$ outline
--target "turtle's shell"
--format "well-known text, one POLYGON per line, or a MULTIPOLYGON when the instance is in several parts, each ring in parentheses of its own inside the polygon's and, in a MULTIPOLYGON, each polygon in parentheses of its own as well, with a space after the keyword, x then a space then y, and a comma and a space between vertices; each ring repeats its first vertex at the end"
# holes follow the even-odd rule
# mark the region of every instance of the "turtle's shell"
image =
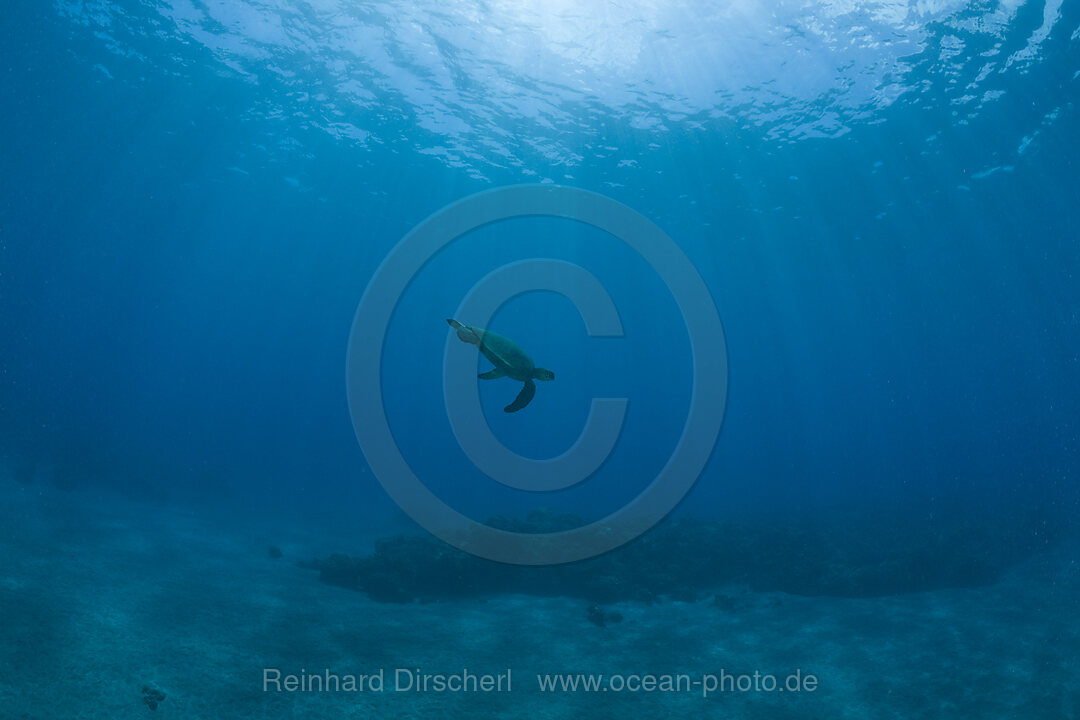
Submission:
POLYGON ((517 344, 505 337, 496 333, 488 331, 482 331, 480 351, 497 367, 501 368, 512 378, 523 381, 530 377, 535 366, 532 360, 517 344))

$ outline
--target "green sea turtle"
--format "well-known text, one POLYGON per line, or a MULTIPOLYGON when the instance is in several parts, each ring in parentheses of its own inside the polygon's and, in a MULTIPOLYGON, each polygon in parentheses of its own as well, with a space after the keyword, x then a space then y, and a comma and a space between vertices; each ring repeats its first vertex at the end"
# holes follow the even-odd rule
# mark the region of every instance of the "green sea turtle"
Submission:
POLYGON ((479 374, 479 379, 493 379, 505 376, 525 383, 514 402, 504 408, 505 412, 515 412, 525 407, 534 397, 536 388, 534 380, 550 381, 554 379, 554 374, 549 370, 535 367, 533 361, 517 344, 505 337, 496 333, 465 325, 453 319, 447 319, 448 324, 456 330, 458 338, 467 343, 477 345, 481 353, 495 365, 494 369, 479 374))

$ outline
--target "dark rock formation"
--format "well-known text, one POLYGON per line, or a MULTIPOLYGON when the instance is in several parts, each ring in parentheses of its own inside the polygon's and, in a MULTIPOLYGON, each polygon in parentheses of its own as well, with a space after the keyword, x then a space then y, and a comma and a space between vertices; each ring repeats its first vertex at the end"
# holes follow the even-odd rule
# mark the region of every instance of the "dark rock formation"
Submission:
POLYGON ((142 688, 143 702, 148 706, 150 710, 156 710, 159 704, 166 698, 166 694, 159 689, 144 685, 142 688))
POLYGON ((610 624, 618 623, 622 621, 623 617, 621 613, 614 611, 607 610, 598 605, 590 605, 586 611, 586 617, 592 623, 600 627, 604 627, 610 624))
MULTIPOLYGON (((665 522, 625 546, 590 560, 552 567, 529 567, 500 564, 475 557, 428 536, 397 536, 377 540, 374 553, 363 557, 337 554, 304 565, 319 571, 322 582, 365 592, 381 602, 430 601, 505 593, 580 597, 597 604, 621 601, 655 601, 661 598, 697 600, 721 586, 735 583, 756 591, 780 591, 799 595, 876 596, 991 584, 1011 565, 1054 544, 1059 533, 1054 523, 1023 513, 975 518, 961 515, 929 518, 884 513, 878 516, 817 518, 784 522, 686 519, 665 522)), ((578 518, 535 513, 526 519, 492 518, 487 524, 516 532, 548 532, 582 524, 578 518)))

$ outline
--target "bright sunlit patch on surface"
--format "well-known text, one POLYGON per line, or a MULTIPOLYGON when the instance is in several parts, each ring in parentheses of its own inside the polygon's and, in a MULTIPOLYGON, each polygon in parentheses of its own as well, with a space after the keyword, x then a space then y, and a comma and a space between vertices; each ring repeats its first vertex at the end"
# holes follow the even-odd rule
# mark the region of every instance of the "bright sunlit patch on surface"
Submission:
POLYGON ((1002 97, 1001 72, 1023 72, 1037 57, 1061 16, 1062 0, 1045 0, 1041 25, 1019 27, 1023 42, 1003 44, 1024 4, 1019 0, 971 5, 963 0, 822 0, 816 3, 767 2, 760 0, 701 1, 519 0, 359 3, 348 0, 166 0, 128 12, 105 0, 58 0, 61 14, 102 31, 114 52, 125 53, 124 37, 144 36, 203 47, 223 71, 274 91, 274 105, 259 111, 322 130, 354 145, 414 143, 413 149, 440 156, 482 178, 487 166, 525 169, 537 155, 554 168, 570 169, 582 163, 580 148, 597 137, 597 118, 606 118, 628 133, 700 132, 722 127, 750 128, 774 143, 843 135, 859 124, 875 121, 886 107, 935 89, 960 109, 960 122, 1002 97), (916 68, 925 72, 919 83, 913 80, 916 68), (404 136, 401 126, 422 129, 404 136))

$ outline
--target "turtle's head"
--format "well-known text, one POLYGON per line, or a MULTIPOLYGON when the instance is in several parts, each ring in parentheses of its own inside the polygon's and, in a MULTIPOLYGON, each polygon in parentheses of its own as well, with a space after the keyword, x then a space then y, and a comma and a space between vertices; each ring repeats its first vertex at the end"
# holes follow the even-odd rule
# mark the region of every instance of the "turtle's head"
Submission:
POLYGON ((552 371, 542 368, 535 368, 533 372, 533 378, 537 380, 546 381, 551 381, 555 379, 555 375, 552 371))

